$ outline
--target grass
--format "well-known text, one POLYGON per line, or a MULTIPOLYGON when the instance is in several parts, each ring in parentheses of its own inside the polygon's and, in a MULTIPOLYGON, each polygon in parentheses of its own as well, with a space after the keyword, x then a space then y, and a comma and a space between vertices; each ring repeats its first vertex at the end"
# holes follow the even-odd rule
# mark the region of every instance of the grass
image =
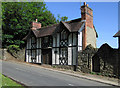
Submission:
POLYGON ((11 87, 12 88, 16 87, 19 88, 25 88, 23 86, 19 84, 7 77, 6 77, 0 73, 0 88, 7 88, 11 87), (9 87, 8 87, 8 86, 9 86, 9 87))
POLYGON ((97 74, 94 72, 90 72, 90 74, 95 75, 97 74))

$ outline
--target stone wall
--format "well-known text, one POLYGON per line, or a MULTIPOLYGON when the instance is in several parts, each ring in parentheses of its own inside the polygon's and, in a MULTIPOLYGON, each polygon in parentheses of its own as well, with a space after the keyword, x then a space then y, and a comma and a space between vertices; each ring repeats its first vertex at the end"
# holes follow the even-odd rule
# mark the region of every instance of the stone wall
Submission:
POLYGON ((104 44, 98 49, 93 48, 91 45, 88 45, 86 48, 86 49, 81 52, 78 53, 78 62, 77 71, 83 72, 86 73, 95 72, 97 75, 98 73, 104 76, 114 77, 118 77, 118 75, 120 68, 118 61, 119 54, 117 53, 119 52, 118 49, 115 49, 111 48, 108 44, 104 44))
POLYGON ((9 53, 8 54, 7 49, 0 49, 0 59, 7 60, 12 60, 16 58, 14 57, 9 53))
POLYGON ((118 77, 118 49, 114 49, 112 48, 107 44, 103 44, 99 49, 97 53, 94 55, 93 60, 93 71, 96 72, 100 72, 102 75, 114 77, 118 77))
POLYGON ((8 49, 0 49, 0 59, 7 60, 15 60, 24 61, 25 59, 25 49, 23 49, 17 52, 12 54, 12 55, 6 50, 8 49))
POLYGON ((83 52, 78 52, 78 62, 77 71, 83 72, 87 73, 92 72, 92 59, 93 55, 97 52, 97 49, 94 48, 90 45, 88 45, 85 50, 81 51, 83 52))
POLYGON ((18 51, 16 56, 18 60, 23 61, 25 61, 25 49, 21 49, 23 50, 18 51))

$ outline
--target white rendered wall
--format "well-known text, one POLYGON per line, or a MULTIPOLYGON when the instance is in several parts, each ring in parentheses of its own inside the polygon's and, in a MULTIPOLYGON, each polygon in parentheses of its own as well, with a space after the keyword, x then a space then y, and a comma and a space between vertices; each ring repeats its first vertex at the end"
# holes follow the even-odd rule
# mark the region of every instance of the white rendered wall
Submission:
POLYGON ((76 57, 77 53, 76 55, 77 51, 76 53, 76 47, 73 47, 73 65, 76 65, 76 61, 77 55, 76 57))
POLYGON ((95 30, 89 27, 87 27, 87 45, 91 44, 95 49, 96 47, 96 34, 95 30))
POLYGON ((72 46, 72 33, 71 33, 68 38, 69 38, 68 41, 68 65, 72 65, 72 47, 69 46, 72 46))
POLYGON ((79 31, 78 38, 78 51, 81 51, 82 49, 82 32, 79 31))
MULTIPOLYGON (((56 54, 56 64, 59 64, 59 48, 56 48, 57 53, 56 54)), ((61 46, 59 45, 60 43, 60 36, 58 32, 57 35, 57 47, 61 46)))
POLYGON ((73 33, 73 46, 76 45, 76 33, 73 33))
MULTIPOLYGON (((31 51, 29 50, 28 49, 29 53, 29 57, 28 55, 29 59, 29 60, 27 61, 32 62, 31 59, 31 51)), ((29 49, 31 49, 31 38, 29 38, 29 49)))
POLYGON ((70 34, 68 38, 69 38, 68 41, 68 46, 72 46, 72 34, 70 34))
POLYGON ((29 57, 28 54, 28 50, 27 50, 29 45, 27 44, 29 44, 29 40, 27 40, 26 51, 26 61, 27 63, 29 58, 27 57, 29 57))
POLYGON ((68 47, 68 65, 72 65, 72 47, 68 47))
POLYGON ((77 42, 76 37, 77 37, 76 33, 73 33, 73 45, 72 49, 73 49, 72 53, 73 57, 73 65, 76 65, 76 59, 77 55, 76 57, 77 53, 76 55, 77 51, 76 50, 77 48, 73 46, 78 45, 76 44, 77 42))
POLYGON ((38 49, 37 49, 36 53, 37 53, 36 59, 36 63, 41 63, 41 48, 40 50, 41 46, 41 38, 37 38, 37 48, 40 48, 38 49))
POLYGON ((52 64, 55 64, 55 54, 54 51, 55 53, 55 48, 52 48, 52 64))

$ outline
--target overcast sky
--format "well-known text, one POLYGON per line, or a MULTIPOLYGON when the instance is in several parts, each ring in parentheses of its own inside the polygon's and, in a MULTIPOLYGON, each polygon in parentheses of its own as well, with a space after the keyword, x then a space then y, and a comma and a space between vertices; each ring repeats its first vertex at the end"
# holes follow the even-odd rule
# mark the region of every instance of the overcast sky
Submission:
MULTIPOLYGON (((118 43, 117 38, 113 38, 113 36, 118 30, 118 3, 116 2, 88 2, 86 3, 90 6, 89 7, 93 9, 93 22, 94 24, 99 37, 98 36, 97 43, 97 47, 99 48, 102 44, 107 43, 111 46, 111 47, 116 48, 118 47, 118 43)), ((60 14, 60 16, 66 16, 68 17, 68 21, 73 19, 80 18, 81 16, 80 5, 83 5, 83 3, 80 4, 80 2, 47 2, 46 5, 48 7, 48 11, 49 10, 53 13, 56 18, 57 18, 57 15, 60 14)))

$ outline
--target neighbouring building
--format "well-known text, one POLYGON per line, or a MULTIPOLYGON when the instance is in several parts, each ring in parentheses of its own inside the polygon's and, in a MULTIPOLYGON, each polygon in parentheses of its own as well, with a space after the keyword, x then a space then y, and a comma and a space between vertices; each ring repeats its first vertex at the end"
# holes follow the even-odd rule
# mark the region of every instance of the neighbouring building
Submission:
MULTIPOLYGON (((120 30, 112 37, 118 37, 118 80, 119 78, 120 79, 120 67, 119 63, 120 65, 120 30)), ((120 84, 120 80, 119 81, 120 84)))
POLYGON ((120 48, 120 30, 112 37, 118 37, 118 48, 120 48))
POLYGON ((37 22, 37 18, 36 21, 36 22, 32 22, 32 27, 29 32, 27 36, 23 39, 27 41, 26 50, 26 62, 37 63, 43 64, 58 65, 72 65, 76 66, 77 65, 78 55, 78 51, 81 51, 85 49, 87 45, 91 44, 95 49, 96 47, 96 38, 98 37, 97 33, 93 24, 93 10, 87 6, 89 5, 85 3, 83 4, 85 5, 81 6, 81 18, 80 18, 65 22, 61 21, 59 24, 55 24, 51 26, 43 27, 41 27, 42 24, 38 22, 37 22))

